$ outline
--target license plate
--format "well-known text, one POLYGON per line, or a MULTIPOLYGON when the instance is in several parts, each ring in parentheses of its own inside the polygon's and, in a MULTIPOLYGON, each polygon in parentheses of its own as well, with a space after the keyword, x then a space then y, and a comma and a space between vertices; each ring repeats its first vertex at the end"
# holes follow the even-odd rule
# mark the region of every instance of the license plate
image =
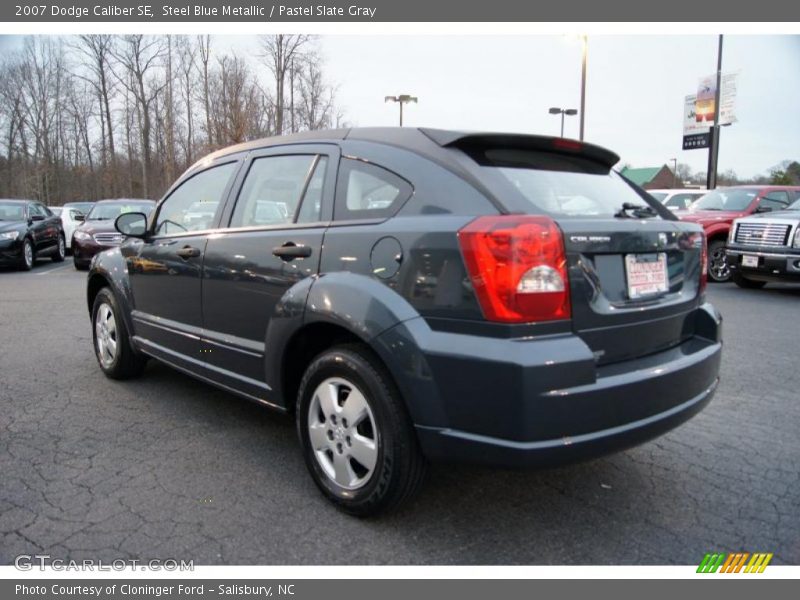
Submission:
POLYGON ((757 268, 759 263, 758 256, 750 255, 742 255, 742 266, 745 267, 757 268))
POLYGON ((665 252, 655 254, 629 254, 625 256, 628 295, 631 300, 667 292, 669 288, 667 266, 667 257, 665 252))

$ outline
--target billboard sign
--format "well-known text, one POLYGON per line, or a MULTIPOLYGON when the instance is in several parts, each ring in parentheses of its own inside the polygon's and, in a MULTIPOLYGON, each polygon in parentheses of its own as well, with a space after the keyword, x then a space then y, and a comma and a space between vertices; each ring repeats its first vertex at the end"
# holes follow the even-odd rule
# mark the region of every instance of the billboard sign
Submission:
POLYGON ((696 112, 697 100, 697 96, 693 94, 685 97, 683 119, 683 150, 700 149, 709 147, 709 137, 710 123, 705 123, 698 121, 696 112))
MULTIPOLYGON (((716 93, 716 74, 701 78, 698 85, 695 112, 697 123, 706 123, 712 127, 714 120, 716 93)), ((720 125, 728 125, 736 121, 735 110, 735 105, 737 93, 737 86, 738 72, 721 74, 720 113, 720 125)))

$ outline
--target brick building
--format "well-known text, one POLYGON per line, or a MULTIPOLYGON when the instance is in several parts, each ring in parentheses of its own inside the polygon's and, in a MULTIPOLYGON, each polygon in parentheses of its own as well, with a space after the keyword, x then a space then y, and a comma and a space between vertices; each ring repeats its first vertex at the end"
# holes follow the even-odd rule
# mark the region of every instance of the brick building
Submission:
POLYGON ((634 168, 624 167, 620 172, 625 178, 645 189, 663 189, 682 188, 684 187, 679 178, 675 177, 674 173, 666 164, 660 167, 634 168))

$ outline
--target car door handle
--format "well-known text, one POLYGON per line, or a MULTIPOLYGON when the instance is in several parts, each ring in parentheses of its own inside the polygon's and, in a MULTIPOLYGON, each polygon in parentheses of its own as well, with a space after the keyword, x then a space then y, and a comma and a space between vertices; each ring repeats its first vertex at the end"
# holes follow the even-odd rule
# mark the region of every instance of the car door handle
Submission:
POLYGON ((293 242, 288 242, 283 245, 273 249, 272 254, 278 257, 285 261, 290 261, 296 258, 304 258, 312 256, 312 248, 308 246, 298 245, 293 242))
POLYGON ((198 248, 192 247, 187 245, 176 251, 176 253, 180 258, 187 259, 200 256, 201 252, 198 248))

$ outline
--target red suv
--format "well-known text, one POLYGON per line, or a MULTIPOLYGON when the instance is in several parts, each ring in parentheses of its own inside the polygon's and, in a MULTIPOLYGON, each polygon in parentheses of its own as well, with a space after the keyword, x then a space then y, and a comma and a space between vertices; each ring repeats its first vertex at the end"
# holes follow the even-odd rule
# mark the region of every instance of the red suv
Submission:
POLYGON ((710 192, 699 199, 687 211, 674 211, 681 220, 697 223, 703 226, 708 244, 708 275, 710 280, 716 282, 725 282, 731 279, 731 272, 727 264, 726 251, 726 244, 732 220, 752 214, 784 209, 800 197, 800 186, 773 186, 752 185, 721 188, 710 192))

